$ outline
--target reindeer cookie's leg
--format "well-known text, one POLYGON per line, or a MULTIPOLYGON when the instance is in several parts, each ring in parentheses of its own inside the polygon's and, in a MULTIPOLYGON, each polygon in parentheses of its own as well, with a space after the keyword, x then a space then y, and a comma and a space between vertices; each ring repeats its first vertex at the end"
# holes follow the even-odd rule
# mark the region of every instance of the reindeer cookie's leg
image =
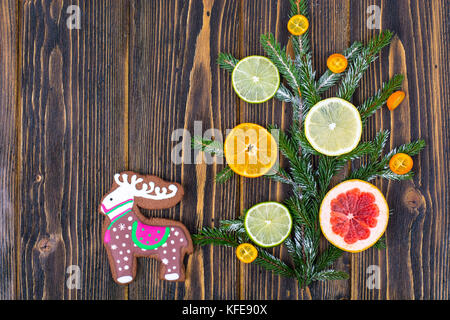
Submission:
POLYGON ((111 248, 111 258, 110 260, 111 268, 114 268, 115 281, 121 284, 126 284, 130 282, 134 279, 134 265, 136 262, 132 252, 131 248, 119 246, 114 244, 111 248))
POLYGON ((187 240, 182 230, 176 227, 171 227, 171 231, 166 243, 160 248, 160 258, 163 265, 164 275, 164 279, 172 281, 180 280, 184 280, 184 267, 183 262, 184 254, 182 254, 182 248, 188 246, 187 240))

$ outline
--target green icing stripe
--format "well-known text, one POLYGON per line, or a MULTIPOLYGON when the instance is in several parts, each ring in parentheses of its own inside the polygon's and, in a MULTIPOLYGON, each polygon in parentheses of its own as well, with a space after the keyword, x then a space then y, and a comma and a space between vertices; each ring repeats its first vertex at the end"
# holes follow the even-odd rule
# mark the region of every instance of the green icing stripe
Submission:
POLYGON ((132 228, 132 239, 133 241, 139 248, 144 249, 150 250, 155 249, 163 245, 167 240, 170 234, 170 230, 169 227, 165 227, 165 232, 163 238, 157 243, 153 245, 146 245, 142 243, 137 239, 136 234, 138 222, 134 221, 132 228))
POLYGON ((134 200, 132 199, 130 200, 129 200, 111 209, 106 213, 109 214, 114 211, 128 204, 133 202, 134 200))
POLYGON ((108 230, 110 229, 115 222, 131 211, 131 209, 130 209, 124 213, 116 218, 112 221, 107 229, 108 230))

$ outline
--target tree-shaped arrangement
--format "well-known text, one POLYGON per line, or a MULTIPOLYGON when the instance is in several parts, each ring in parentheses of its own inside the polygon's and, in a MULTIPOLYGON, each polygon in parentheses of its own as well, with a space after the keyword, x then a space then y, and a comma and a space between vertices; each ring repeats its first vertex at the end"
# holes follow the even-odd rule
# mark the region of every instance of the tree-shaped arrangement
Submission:
POLYGON ((401 89, 403 75, 396 75, 382 85, 381 89, 357 107, 352 104, 352 97, 366 71, 382 49, 390 44, 393 33, 385 30, 364 45, 358 41, 342 52, 331 55, 327 60, 328 69, 318 78, 313 68, 309 33, 308 0, 290 0, 291 10, 287 26, 295 57, 290 56, 271 34, 262 35, 260 39, 267 57, 252 56, 239 60, 230 54, 221 53, 218 58, 219 66, 232 73, 233 88, 240 98, 249 103, 261 103, 273 97, 292 105, 292 124, 287 131, 278 130, 274 124, 265 128, 249 123, 240 124, 228 134, 223 145, 219 142, 195 137, 192 141, 193 147, 204 152, 226 157, 227 165, 216 177, 217 182, 224 183, 235 173, 250 178, 262 176, 291 186, 292 193, 283 203, 267 202, 256 204, 235 220, 223 220, 218 227, 203 227, 193 238, 197 245, 222 245, 236 248, 236 256, 245 263, 253 262, 282 276, 296 278, 302 288, 317 280, 348 279, 348 273, 333 269, 332 265, 345 251, 358 252, 371 247, 385 248, 384 233, 388 224, 389 208, 383 195, 371 182, 377 177, 393 180, 413 179, 412 156, 417 155, 426 144, 421 140, 402 145, 386 153, 384 149, 389 136, 389 130, 378 131, 373 141, 360 141, 368 119, 386 104, 392 112, 406 96, 401 89), (284 244, 290 257, 290 261, 283 261, 272 254, 266 248, 284 244), (352 161, 352 169, 339 184, 330 190, 331 179, 352 161), (285 168, 275 166, 278 150, 287 159, 285 168), (337 84, 336 97, 323 99, 321 95, 337 84), (331 244, 321 251, 319 243, 323 234, 331 244), (277 132, 277 139, 270 133, 277 132))

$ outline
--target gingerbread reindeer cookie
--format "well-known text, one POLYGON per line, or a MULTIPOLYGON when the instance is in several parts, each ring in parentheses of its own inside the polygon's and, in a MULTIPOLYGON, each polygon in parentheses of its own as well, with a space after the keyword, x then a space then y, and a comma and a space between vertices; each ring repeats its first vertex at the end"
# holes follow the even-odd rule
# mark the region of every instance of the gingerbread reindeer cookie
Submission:
POLYGON ((191 254, 193 250, 192 240, 187 229, 182 223, 172 220, 157 218, 146 218, 139 212, 139 207, 146 209, 160 209, 173 207, 182 199, 184 192, 180 184, 167 182, 157 177, 149 175, 144 176, 133 172, 123 172, 114 176, 114 182, 112 188, 102 199, 99 211, 106 216, 103 226, 102 238, 106 248, 113 277, 118 284, 127 284, 134 280, 137 268, 137 257, 152 257, 161 261, 160 270, 160 279, 172 281, 185 281, 185 273, 183 261, 185 254, 191 254))

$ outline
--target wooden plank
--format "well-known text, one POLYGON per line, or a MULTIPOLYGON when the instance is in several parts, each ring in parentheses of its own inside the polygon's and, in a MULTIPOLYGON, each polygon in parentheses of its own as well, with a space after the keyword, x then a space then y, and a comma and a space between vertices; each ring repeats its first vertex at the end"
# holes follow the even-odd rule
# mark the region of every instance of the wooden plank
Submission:
MULTIPOLYGON (((289 1, 251 1, 243 0, 241 4, 241 25, 240 58, 251 55, 265 55, 260 43, 260 35, 271 32, 280 43, 286 45, 288 40, 288 33, 285 27, 290 9, 289 1)), ((240 264, 240 299, 297 299, 302 297, 296 282, 290 279, 286 279, 271 273, 254 264, 246 265, 240 264)), ((240 101, 240 108, 239 123, 252 122, 265 127, 270 124, 276 124, 282 128, 288 128, 291 111, 290 106, 272 99, 264 104, 253 105, 240 101)), ((241 204, 240 208, 241 214, 254 204, 265 201, 282 201, 287 194, 287 187, 280 184, 272 182, 264 178, 252 179, 240 178, 241 204)), ((273 248, 272 253, 286 261, 288 256, 283 247, 273 248)))
POLYGON ((391 130, 390 148, 423 137, 427 143, 426 149, 418 156, 414 157, 416 176, 411 182, 376 182, 387 196, 388 203, 393 211, 387 231, 387 251, 370 249, 352 258, 352 299, 448 299, 448 280, 449 271, 448 262, 449 244, 448 191, 449 178, 448 173, 448 143, 449 131, 445 129, 448 124, 448 117, 445 109, 449 102, 448 54, 446 49, 448 41, 450 5, 445 1, 437 1, 426 3, 419 1, 381 1, 353 1, 351 16, 362 18, 352 20, 352 37, 359 36, 366 38, 379 31, 364 28, 365 22, 363 18, 369 5, 376 4, 381 8, 383 28, 393 30, 396 35, 389 50, 384 52, 381 58, 365 79, 364 90, 361 90, 361 97, 371 95, 385 81, 396 73, 402 73, 407 77, 402 88, 407 94, 405 101, 392 113, 385 108, 372 119, 369 125, 374 136, 375 131, 383 128, 391 130), (372 283, 366 268, 372 265, 378 266, 380 271, 380 289, 369 289, 368 284, 372 283))
MULTIPOLYGON (((313 54, 313 66, 317 73, 316 78, 317 80, 327 69, 326 61, 329 55, 336 53, 340 53, 350 46, 349 27, 349 1, 319 0, 315 0, 310 3, 310 13, 311 46, 313 54)), ((344 280, 336 281, 316 282, 312 283, 309 289, 312 299, 348 299, 350 296, 350 281, 344 280)), ((334 269, 351 273, 350 262, 351 254, 342 254, 344 255, 333 264, 334 269)), ((340 182, 346 175, 349 169, 345 168, 332 179, 332 186, 340 182)), ((323 98, 332 97, 336 95, 338 84, 323 94, 323 98)), ((321 251, 327 248, 329 242, 322 236, 321 247, 321 251)))
MULTIPOLYGON (((237 202, 236 193, 237 179, 223 185, 216 185, 213 181, 216 173, 222 166, 193 163, 201 157, 189 151, 190 135, 206 133, 209 128, 216 128, 222 132, 236 124, 236 102, 228 75, 218 69, 216 59, 219 51, 236 53, 238 49, 238 3, 234 1, 149 1, 135 0, 131 5, 130 80, 129 126, 130 137, 129 152, 129 167, 133 170, 155 174, 168 180, 181 182, 186 192, 181 205, 170 210, 147 212, 148 215, 171 218, 182 221, 192 233, 202 226, 217 225, 219 220, 234 218, 235 210, 230 204, 237 202), (171 156, 181 143, 181 136, 186 140, 183 153, 186 157, 184 163, 173 163, 171 156), (194 126, 195 121, 202 121, 197 132, 194 126), (176 129, 186 129, 187 133, 179 135, 176 129)), ((237 264, 231 249, 203 247, 197 248, 187 261, 187 279, 185 283, 173 283, 159 280, 157 275, 159 262, 155 260, 140 259, 137 278, 129 287, 129 299, 237 299, 237 264)))
POLYGON ((20 161, 17 152, 17 134, 16 119, 18 114, 16 107, 17 103, 18 75, 17 47, 18 43, 18 7, 14 0, 0 2, 0 108, 1 112, 0 123, 0 300, 14 299, 16 295, 16 238, 17 226, 16 222, 17 196, 17 167, 20 161))
POLYGON ((21 152, 23 160, 21 167, 20 194, 22 200, 20 215, 20 297, 26 299, 94 299, 125 298, 125 290, 112 281, 105 251, 101 242, 100 232, 103 219, 97 210, 101 197, 111 186, 113 173, 124 169, 125 147, 124 137, 127 73, 128 1, 41 1, 22 1, 21 6, 23 30, 21 34, 22 48, 21 54, 22 74, 21 105, 21 152), (81 29, 69 30, 66 23, 68 6, 73 4, 81 7, 81 29), (81 285, 79 289, 68 289, 65 282, 69 276, 66 272, 69 265, 79 265, 81 285))

